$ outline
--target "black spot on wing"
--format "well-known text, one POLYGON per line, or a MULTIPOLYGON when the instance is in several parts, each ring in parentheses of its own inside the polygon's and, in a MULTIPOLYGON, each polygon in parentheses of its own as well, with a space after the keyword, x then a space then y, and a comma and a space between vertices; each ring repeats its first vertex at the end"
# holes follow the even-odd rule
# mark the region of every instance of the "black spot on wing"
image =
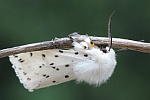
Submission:
POLYGON ((33 55, 33 53, 30 53, 30 57, 34 56, 33 55))
POLYGON ((55 57, 60 57, 57 55, 55 55, 55 57))
POLYGON ((18 69, 21 70, 23 69, 19 67, 18 69))
POLYGON ((25 72, 23 72, 23 75, 27 75, 27 73, 25 72))
POLYGON ((54 65, 54 63, 50 63, 50 65, 54 65))
POLYGON ((43 64, 38 67, 41 68, 46 65, 44 64, 43 64))
POLYGON ((16 58, 18 58, 18 56, 16 55, 12 55, 16 58))
POLYGON ((63 51, 61 50, 58 51, 61 53, 63 53, 63 51))
POLYGON ((32 80, 30 79, 32 78, 27 78, 28 81, 32 80))
POLYGON ((41 56, 45 58, 45 54, 41 54, 43 55, 41 56))
POLYGON ((44 74, 43 73, 43 77, 48 78, 49 76, 50 75, 44 74))
POLYGON ((51 81, 54 83, 56 83, 56 81, 51 81))
POLYGON ((69 67, 69 64, 66 64, 65 67, 69 67))
POLYGON ((69 75, 65 75, 65 78, 69 78, 69 75))
POLYGON ((88 54, 84 54, 84 57, 88 57, 88 54))
POLYGON ((21 63, 22 63, 26 60, 21 59, 17 60, 21 63))
POLYGON ((53 66, 52 68, 58 71, 61 69, 58 68, 53 66))
POLYGON ((40 75, 37 73, 35 73, 35 75, 40 75))
POLYGON ((59 68, 56 68, 57 71, 59 71, 59 68))
POLYGON ((48 78, 50 76, 48 75, 44 78, 48 78))
POLYGON ((52 67, 54 69, 57 67, 52 67))
POLYGON ((39 68, 42 68, 42 66, 39 66, 39 68))
POLYGON ((78 55, 78 52, 75 52, 75 55, 78 55))

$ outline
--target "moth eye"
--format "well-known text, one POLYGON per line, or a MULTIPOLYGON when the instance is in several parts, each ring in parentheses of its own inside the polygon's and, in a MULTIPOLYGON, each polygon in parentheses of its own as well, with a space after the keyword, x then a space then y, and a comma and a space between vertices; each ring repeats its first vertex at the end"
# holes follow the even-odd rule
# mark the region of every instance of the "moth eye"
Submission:
POLYGON ((90 45, 92 47, 94 47, 94 44, 91 40, 90 45))

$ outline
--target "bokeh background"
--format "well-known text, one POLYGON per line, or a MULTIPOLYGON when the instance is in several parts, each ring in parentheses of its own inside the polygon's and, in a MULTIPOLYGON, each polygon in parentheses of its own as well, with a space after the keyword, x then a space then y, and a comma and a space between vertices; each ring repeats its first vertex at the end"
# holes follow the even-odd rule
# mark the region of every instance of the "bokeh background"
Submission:
MULTIPOLYGON (((138 40, 145 40, 146 42, 150 42, 150 1, 146 0, 0 0, 0 49, 21 45, 38 42, 50 40, 56 37, 64 37, 73 32, 78 32, 81 34, 85 34, 99 36, 107 36, 107 25, 108 19, 111 13, 115 10, 116 12, 113 17, 113 37, 125 38, 129 39, 138 40)), ((0 59, 0 100, 150 100, 150 55, 138 52, 132 51, 126 51, 117 53, 117 65, 114 73, 110 80, 106 83, 96 88, 92 86, 85 84, 77 84, 73 81, 54 86, 49 87, 37 90, 32 93, 23 88, 15 74, 7 57, 0 59)))

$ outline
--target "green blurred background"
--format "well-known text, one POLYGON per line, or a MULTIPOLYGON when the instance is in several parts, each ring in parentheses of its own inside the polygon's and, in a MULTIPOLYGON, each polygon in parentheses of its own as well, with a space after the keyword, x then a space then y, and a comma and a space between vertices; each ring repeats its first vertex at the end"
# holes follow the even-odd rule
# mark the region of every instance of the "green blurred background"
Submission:
MULTIPOLYGON (((85 34, 99 36, 107 36, 107 25, 108 19, 111 13, 115 10, 116 12, 113 17, 113 37, 126 38, 136 40, 144 40, 149 43, 150 37, 150 0, 0 0, 0 49, 21 45, 30 43, 43 41, 50 40, 56 37, 64 37, 73 32, 78 32, 81 34, 85 34)), ((132 51, 125 51, 117 54, 117 65, 114 73, 110 80, 106 83, 97 88, 95 88, 86 84, 77 84, 73 81, 54 86, 49 87, 37 90, 32 93, 28 92, 19 82, 11 65, 8 58, 4 58, 0 59, 0 100, 65 100, 150 100, 150 55, 138 52, 132 51)))

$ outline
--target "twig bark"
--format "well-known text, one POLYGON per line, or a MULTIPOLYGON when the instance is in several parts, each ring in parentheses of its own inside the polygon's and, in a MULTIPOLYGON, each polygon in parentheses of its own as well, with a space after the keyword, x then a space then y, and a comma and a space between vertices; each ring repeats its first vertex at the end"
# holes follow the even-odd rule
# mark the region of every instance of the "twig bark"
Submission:
MULTIPOLYGON (((20 53, 30 52, 32 51, 45 50, 49 49, 66 48, 70 48, 72 47, 71 43, 72 45, 72 40, 70 38, 66 37, 67 38, 61 38, 50 41, 48 41, 36 43, 29 44, 15 47, 4 49, 0 50, 0 58, 6 57, 12 55, 20 53)), ((136 41, 125 39, 116 38, 112 38, 112 47, 117 48, 123 48, 136 51, 146 53, 150 53, 150 43, 147 43, 136 41)), ((90 37, 96 45, 97 44, 108 44, 109 40, 108 38, 102 37, 94 37, 90 36, 90 37)), ((72 37, 78 41, 81 41, 85 39, 86 36, 84 35, 80 35, 72 37)))

